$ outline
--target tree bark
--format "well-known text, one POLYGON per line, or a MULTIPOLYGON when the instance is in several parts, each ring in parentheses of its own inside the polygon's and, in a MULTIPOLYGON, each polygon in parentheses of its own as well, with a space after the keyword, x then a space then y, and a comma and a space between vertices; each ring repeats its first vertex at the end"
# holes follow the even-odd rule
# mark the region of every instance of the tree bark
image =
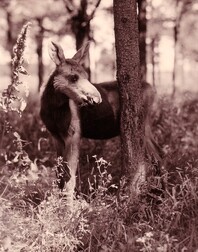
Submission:
POLYGON ((121 109, 121 138, 122 160, 123 171, 129 180, 131 196, 138 193, 140 184, 145 181, 145 168, 143 148, 144 117, 143 106, 143 99, 142 88, 140 78, 140 68, 139 45, 138 22, 136 0, 114 0, 114 11, 115 33, 115 41, 117 60, 117 77, 119 85, 121 109))

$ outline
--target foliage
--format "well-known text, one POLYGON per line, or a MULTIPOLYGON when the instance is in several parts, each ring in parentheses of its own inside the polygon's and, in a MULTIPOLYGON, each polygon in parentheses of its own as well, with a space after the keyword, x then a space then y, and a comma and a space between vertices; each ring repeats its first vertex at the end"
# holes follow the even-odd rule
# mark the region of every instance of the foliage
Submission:
POLYGON ((14 56, 12 62, 12 75, 11 84, 6 88, 2 94, 1 105, 2 109, 7 113, 11 111, 17 111, 20 115, 22 110, 23 111, 26 105, 24 99, 16 95, 17 91, 18 92, 18 86, 24 83, 20 82, 19 75, 20 73, 24 74, 28 74, 26 70, 23 66, 24 59, 23 58, 23 54, 25 49, 25 45, 27 33, 28 25, 29 27, 30 23, 27 23, 23 28, 21 32, 18 37, 17 42, 13 50, 13 54, 14 56), (14 107, 12 107, 12 103, 16 102, 14 101, 19 101, 20 105, 19 110, 14 107))
MULTIPOLYGON (((142 194, 131 202, 128 197, 127 186, 124 178, 122 179, 119 191, 119 198, 114 194, 109 193, 109 184, 111 177, 107 172, 110 166, 104 159, 95 157, 96 167, 99 173, 94 177, 90 177, 90 195, 87 204, 80 194, 74 202, 72 213, 62 197, 61 199, 53 180, 55 180, 50 167, 55 166, 55 162, 52 157, 53 152, 47 147, 49 143, 42 139, 47 136, 45 131, 41 131, 41 124, 37 118, 38 128, 32 127, 32 122, 29 118, 33 111, 31 106, 25 110, 15 126, 19 129, 19 134, 26 129, 25 137, 30 138, 32 143, 27 144, 15 133, 16 144, 22 152, 26 147, 26 153, 33 151, 33 158, 38 157, 34 162, 20 154, 17 161, 11 158, 9 163, 1 167, 1 206, 0 236, 1 250, 16 251, 111 251, 119 252, 124 251, 193 251, 197 248, 198 222, 197 210, 198 202, 197 157, 197 141, 198 101, 191 97, 176 105, 169 97, 164 97, 157 102, 154 112, 153 128, 158 142, 163 148, 165 157, 164 167, 162 176, 165 186, 163 193, 159 195, 151 190, 154 182, 152 176, 148 180, 148 184, 142 188, 142 194), (30 164, 24 169, 20 168, 25 162, 30 164), (40 152, 36 147, 40 140, 40 152)), ((10 144, 8 149, 14 147, 10 144)), ((38 117, 38 113, 33 116, 38 117)))
POLYGON ((1 202, 2 206, 1 211, 1 220, 0 224, 1 228, 1 241, 4 245, 0 248, 9 251, 74 251, 77 246, 81 244, 81 240, 89 231, 86 219, 83 214, 83 210, 86 206, 86 204, 77 200, 71 213, 67 208, 66 202, 58 197, 58 193, 54 191, 54 192, 36 208, 34 208, 30 205, 26 205, 25 201, 21 201, 21 205, 18 204, 17 207, 10 204, 9 200, 7 200, 1 197, 1 202))
POLYGON ((185 170, 186 164, 191 164, 196 166, 197 152, 198 144, 196 140, 198 136, 197 126, 198 124, 197 111, 198 113, 198 102, 197 98, 192 95, 186 95, 186 99, 181 103, 176 105, 169 97, 165 97, 160 100, 158 104, 158 110, 155 115, 155 119, 153 123, 153 126, 160 146, 162 146, 166 158, 165 159, 167 163, 167 167, 175 169, 175 163, 180 169, 185 170))
POLYGON ((3 144, 4 138, 6 133, 7 133, 12 129, 11 120, 10 118, 15 116, 15 113, 19 115, 20 116, 22 111, 23 111, 26 106, 26 103, 24 99, 18 95, 19 91, 18 87, 23 84, 20 80, 19 74, 21 73, 23 74, 27 74, 27 72, 23 66, 23 54, 24 52, 26 39, 28 26, 31 24, 27 23, 28 24, 24 25, 18 37, 17 42, 15 46, 13 51, 12 70, 12 76, 10 85, 3 91, 0 100, 0 107, 1 119, 0 126, 1 130, 0 143, 0 149, 4 148, 3 144))
POLYGON ((172 185, 172 191, 166 191, 165 195, 160 204, 156 204, 153 200, 149 200, 148 194, 130 202, 127 196, 125 184, 122 180, 119 202, 116 196, 106 194, 106 186, 103 179, 102 173, 98 189, 88 205, 81 197, 74 201, 73 212, 69 210, 64 198, 60 198, 56 188, 48 191, 48 195, 44 201, 34 209, 30 203, 20 200, 20 204, 16 204, 16 197, 11 200, 5 199, 3 193, 1 196, 2 205, 1 212, 1 239, 2 245, 1 249, 8 249, 8 251, 77 251, 114 251, 179 251, 183 250, 192 251, 198 246, 197 241, 197 210, 198 199, 197 195, 198 187, 197 180, 194 182, 187 178, 183 178, 180 185, 172 185))

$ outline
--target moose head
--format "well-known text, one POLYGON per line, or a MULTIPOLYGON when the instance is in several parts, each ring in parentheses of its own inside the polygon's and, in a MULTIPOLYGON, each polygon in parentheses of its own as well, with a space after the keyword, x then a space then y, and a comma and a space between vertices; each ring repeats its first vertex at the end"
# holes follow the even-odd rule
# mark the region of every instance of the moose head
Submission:
POLYGON ((97 89, 88 81, 87 74, 83 68, 82 64, 88 52, 89 48, 89 42, 87 43, 70 59, 65 58, 63 50, 61 46, 54 42, 52 42, 49 48, 49 55, 56 65, 56 68, 54 78, 54 86, 55 90, 58 90, 66 95, 80 106, 84 106, 89 104, 93 105, 94 104, 98 104, 102 102, 101 96, 97 89))

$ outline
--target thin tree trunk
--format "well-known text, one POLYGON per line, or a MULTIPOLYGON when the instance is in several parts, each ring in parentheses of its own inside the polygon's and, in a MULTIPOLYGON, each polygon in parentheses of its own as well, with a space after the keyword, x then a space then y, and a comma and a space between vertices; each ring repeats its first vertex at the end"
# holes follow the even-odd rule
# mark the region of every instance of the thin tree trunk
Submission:
POLYGON ((155 79, 155 38, 153 38, 151 42, 151 56, 152 70, 152 83, 154 88, 156 88, 155 79))
POLYGON ((147 26, 146 11, 147 1, 145 0, 138 0, 138 10, 139 14, 138 18, 139 24, 139 35, 140 39, 139 43, 140 55, 140 63, 141 75, 141 79, 142 81, 146 81, 147 67, 146 61, 147 63, 146 56, 146 40, 147 26))
MULTIPOLYGON (((12 35, 13 31, 12 16, 10 12, 8 10, 6 13, 6 18, 8 27, 7 32, 7 48, 10 54, 10 57, 12 60, 13 56, 13 45, 14 47, 13 33, 12 35)), ((11 59, 9 64, 10 70, 10 75, 11 77, 13 73, 12 70, 12 63, 11 59)))
MULTIPOLYGON (((76 13, 76 9, 74 12, 75 7, 72 2, 72 8, 70 8, 70 5, 67 0, 64 0, 65 6, 67 10, 71 15, 75 12, 71 19, 71 29, 75 37, 76 41, 76 49, 79 50, 82 46, 83 44, 92 39, 90 32, 91 28, 90 27, 90 22, 93 18, 97 9, 101 2, 101 0, 97 0, 91 14, 88 14, 89 1, 87 0, 80 0, 80 5, 78 10, 76 13)), ((84 67, 88 75, 89 80, 91 80, 90 61, 90 59, 89 54, 84 63, 84 67)))
POLYGON ((174 28, 174 58, 173 65, 172 80, 172 98, 176 97, 175 96, 176 90, 176 77, 177 61, 177 50, 178 34, 178 30, 177 23, 176 21, 174 28))
MULTIPOLYGON (((81 0, 79 10, 75 16, 73 16, 72 21, 72 30, 75 37, 76 43, 76 50, 79 50, 83 45, 85 43, 90 40, 90 22, 89 18, 87 14, 88 1, 86 0, 81 0)), ((84 67, 85 69, 88 74, 88 78, 90 81, 91 77, 90 64, 90 59, 89 54, 85 60, 84 65, 84 67)))
POLYGON ((176 8, 175 6, 176 14, 175 23, 173 28, 174 46, 174 60, 173 64, 172 81, 172 86, 173 84, 172 93, 172 98, 174 98, 176 93, 176 87, 177 69, 177 60, 178 54, 178 40, 180 29, 180 24, 182 19, 185 12, 185 6, 182 1, 178 0, 176 0, 176 8))
POLYGON ((40 89, 43 83, 44 72, 43 57, 43 43, 44 35, 43 20, 44 19, 41 18, 37 19, 37 20, 39 28, 39 31, 36 37, 37 43, 37 49, 38 65, 38 91, 40 91, 40 89))
POLYGON ((143 151, 143 140, 144 122, 142 98, 142 91, 140 77, 139 41, 137 11, 136 0, 114 0, 114 11, 115 33, 115 41, 117 60, 117 77, 119 85, 121 108, 121 138, 122 162, 123 170, 130 182, 130 187, 131 197, 138 193, 140 184, 145 180, 146 175, 143 151))
MULTIPOLYGON (((161 73, 160 68, 159 53, 159 38, 157 35, 156 40, 155 46, 157 50, 157 55, 155 55, 156 59, 155 62, 157 75, 158 79, 157 77, 157 83, 159 87, 161 84, 161 73)), ((156 84, 154 87, 155 91, 157 91, 156 88, 156 84)))

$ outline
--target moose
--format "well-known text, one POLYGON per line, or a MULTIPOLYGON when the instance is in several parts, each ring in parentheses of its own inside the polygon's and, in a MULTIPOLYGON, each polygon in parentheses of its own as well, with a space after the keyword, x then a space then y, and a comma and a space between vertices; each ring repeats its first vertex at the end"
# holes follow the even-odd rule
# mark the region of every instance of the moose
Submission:
MULTIPOLYGON (((93 84, 88 80, 87 75, 82 65, 89 49, 89 43, 85 44, 72 58, 65 58, 62 47, 53 41, 49 53, 51 58, 54 62, 56 66, 54 71, 49 78, 42 95, 41 100, 41 104, 40 115, 43 122, 55 141, 57 151, 57 155, 62 157, 64 161, 64 165, 57 168, 58 185, 61 190, 65 187, 66 191, 72 198, 76 183, 76 172, 78 165, 80 142, 81 138, 100 139, 108 139, 119 135, 120 131, 120 107, 118 85, 116 81, 93 84)), ((143 82, 142 84, 144 105, 145 109, 145 140, 154 153, 156 153, 155 143, 151 132, 149 119, 150 115, 149 111, 154 97, 154 92, 150 84, 143 82)))

